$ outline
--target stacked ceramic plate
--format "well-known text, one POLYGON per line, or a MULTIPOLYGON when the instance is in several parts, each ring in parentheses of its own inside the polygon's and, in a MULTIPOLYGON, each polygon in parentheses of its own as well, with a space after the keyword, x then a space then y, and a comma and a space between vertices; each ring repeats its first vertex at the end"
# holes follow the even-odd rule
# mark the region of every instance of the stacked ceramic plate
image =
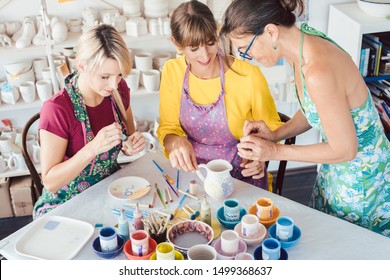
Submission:
POLYGON ((358 0, 358 5, 362 11, 363 10, 366 13, 373 16, 383 17, 390 16, 390 0, 358 0))
POLYGON ((168 13, 168 0, 145 0, 144 3, 144 11, 145 17, 150 18, 160 18, 167 17, 168 13))

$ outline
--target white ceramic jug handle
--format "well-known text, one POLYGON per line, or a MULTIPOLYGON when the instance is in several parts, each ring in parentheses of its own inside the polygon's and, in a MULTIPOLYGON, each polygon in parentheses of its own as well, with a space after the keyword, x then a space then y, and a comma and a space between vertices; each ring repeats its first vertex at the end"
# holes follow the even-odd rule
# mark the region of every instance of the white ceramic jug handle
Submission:
MULTIPOLYGON (((199 169, 199 170, 196 171, 197 176, 204 182, 205 180, 205 178, 200 171, 201 168, 205 168, 206 169, 206 173, 207 172, 207 168, 205 164, 200 164, 198 165, 199 169)), ((206 174, 207 177, 207 173, 206 174)))
POLYGON ((39 163, 40 161, 40 151, 37 147, 36 149, 33 149, 33 160, 35 163, 39 163))

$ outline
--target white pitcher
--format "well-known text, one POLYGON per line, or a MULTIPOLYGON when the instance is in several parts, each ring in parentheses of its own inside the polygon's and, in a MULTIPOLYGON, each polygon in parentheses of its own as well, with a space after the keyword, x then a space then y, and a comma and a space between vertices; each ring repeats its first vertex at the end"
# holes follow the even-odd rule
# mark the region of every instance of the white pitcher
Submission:
POLYGON ((12 170, 27 170, 27 166, 24 160, 23 156, 21 152, 17 151, 18 152, 12 152, 12 153, 8 160, 8 168, 12 170))
POLYGON ((33 156, 33 161, 36 163, 40 163, 40 146, 38 142, 37 142, 32 145, 33 149, 32 158, 33 156))
POLYGON ((199 169, 196 173, 200 179, 204 182, 204 189, 207 194, 211 197, 215 199, 223 199, 227 197, 232 193, 234 189, 232 177, 230 174, 230 172, 233 168, 231 164, 228 161, 220 159, 216 159, 211 161, 206 164, 199 164, 199 169), (207 173, 205 178, 200 171, 201 168, 206 168, 207 173))

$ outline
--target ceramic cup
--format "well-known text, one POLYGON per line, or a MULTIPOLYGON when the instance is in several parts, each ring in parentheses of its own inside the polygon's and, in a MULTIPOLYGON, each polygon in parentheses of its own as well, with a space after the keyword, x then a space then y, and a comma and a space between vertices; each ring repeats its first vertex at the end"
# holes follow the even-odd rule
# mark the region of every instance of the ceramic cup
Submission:
POLYGON ((19 88, 22 98, 26 103, 30 103, 34 101, 36 97, 36 92, 35 83, 32 81, 27 81, 21 83, 19 88))
POLYGON ((2 173, 7 169, 8 163, 3 157, 3 156, 0 155, 0 173, 2 173))
POLYGON ((139 256, 144 256, 148 254, 149 248, 149 234, 147 231, 143 230, 136 230, 131 233, 130 238, 132 246, 132 251, 134 255, 139 256))
POLYGON ((272 200, 268 198, 262 197, 257 200, 256 205, 257 210, 256 213, 260 220, 270 220, 273 214, 273 202, 272 200))
POLYGON ((138 90, 140 82, 140 70, 136 69, 132 69, 128 77, 126 78, 126 82, 128 86, 130 89, 131 93, 138 90))
POLYGON ((27 170, 27 166, 24 159, 22 154, 21 151, 13 151, 8 159, 8 165, 9 169, 14 170, 27 170))
POLYGON ((234 199, 226 199, 224 202, 223 206, 224 208, 224 216, 226 221, 238 221, 240 217, 240 206, 238 200, 234 199))
POLYGON ((0 151, 2 155, 10 155, 13 150, 12 140, 9 138, 4 136, 0 136, 0 151))
POLYGON ((247 238, 253 238, 258 232, 260 228, 260 224, 257 216, 252 214, 247 214, 243 216, 241 220, 241 224, 242 236, 243 236, 247 238))
POLYGON ((36 86, 38 95, 40 100, 43 102, 47 100, 53 95, 53 91, 51 82, 47 80, 41 80, 36 82, 36 86))
POLYGON ((243 253, 239 253, 235 256, 235 260, 254 260, 254 256, 252 254, 245 252, 241 252, 243 253))
POLYGON ((50 67, 46 67, 42 69, 41 74, 42 80, 46 80, 51 81, 51 74, 50 67))
POLYGON ((237 253, 239 246, 239 236, 237 232, 233 230, 226 230, 221 233, 221 249, 223 253, 224 254, 228 256, 233 256, 237 253))
POLYGON ((290 239, 293 235, 294 223, 293 219, 289 217, 283 216, 284 217, 279 217, 276 221, 276 236, 279 240, 284 241, 289 241, 290 239))
POLYGON ((280 258, 281 248, 281 244, 277 239, 271 238, 266 238, 262 243, 262 259, 265 260, 279 260, 280 258))
POLYGON ((40 146, 38 142, 36 141, 33 145, 33 160, 35 163, 39 163, 40 161, 40 146))
POLYGON ((163 242, 159 244, 158 244, 156 248, 156 259, 159 260, 174 260, 175 258, 174 246, 171 243, 167 242, 163 242))
POLYGON ((46 57, 41 57, 33 60, 33 68, 35 76, 37 80, 43 79, 42 75, 42 71, 43 69, 48 67, 48 62, 46 57))
POLYGON ((166 61, 168 61, 171 57, 170 53, 158 53, 154 55, 153 61, 154 69, 161 70, 164 65, 166 61))
POLYGON ((187 251, 187 256, 189 260, 215 260, 217 257, 217 253, 214 247, 211 246, 206 244, 198 244, 189 248, 188 253, 187 251))
POLYGON ((117 233, 114 227, 105 227, 100 230, 99 237, 101 248, 102 251, 104 252, 108 252, 116 250, 118 245, 117 238, 117 233))
POLYGON ((160 71, 158 70, 153 69, 151 70, 143 71, 142 74, 143 80, 143 84, 146 90, 150 92, 154 92, 159 90, 160 84, 160 71))
POLYGON ((148 53, 137 53, 139 54, 135 54, 135 62, 136 68, 140 70, 141 71, 145 71, 153 69, 153 59, 152 54, 148 53))

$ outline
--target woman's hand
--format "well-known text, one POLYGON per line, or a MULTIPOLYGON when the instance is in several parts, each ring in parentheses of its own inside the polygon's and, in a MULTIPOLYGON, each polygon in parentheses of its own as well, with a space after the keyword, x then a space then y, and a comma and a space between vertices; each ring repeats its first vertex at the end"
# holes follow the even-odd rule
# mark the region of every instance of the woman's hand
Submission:
POLYGON ((257 134, 252 134, 241 138, 241 142, 237 145, 238 149, 238 155, 243 158, 254 161, 267 161, 275 159, 277 154, 278 146, 277 144, 271 141, 260 138, 257 134))
POLYGON ((270 140, 271 141, 276 142, 276 137, 274 132, 269 129, 269 128, 264 121, 260 120, 261 121, 254 121, 246 120, 244 124, 243 131, 243 135, 246 136, 251 135, 255 135, 264 139, 270 140))
POLYGON ((250 176, 254 179, 259 179, 263 177, 265 173, 264 172, 265 166, 265 162, 259 161, 252 161, 247 159, 243 159, 242 163, 239 165, 244 168, 241 173, 245 177, 250 177, 250 176))
POLYGON ((122 142, 122 151, 123 151, 125 155, 130 156, 137 153, 138 153, 145 149, 146 141, 141 132, 135 131, 132 135, 128 136, 126 140, 122 142))
POLYGON ((192 172, 198 170, 198 165, 196 159, 196 155, 191 143, 189 142, 187 138, 179 136, 175 136, 175 140, 172 140, 171 146, 172 148, 169 154, 170 161, 173 168, 177 168, 186 172, 192 172))
POLYGON ((102 128, 97 134, 93 140, 87 143, 85 147, 89 149, 91 152, 92 157, 93 157, 99 154, 106 152, 116 145, 120 144, 121 140, 122 132, 121 126, 117 123, 112 124, 102 128))

